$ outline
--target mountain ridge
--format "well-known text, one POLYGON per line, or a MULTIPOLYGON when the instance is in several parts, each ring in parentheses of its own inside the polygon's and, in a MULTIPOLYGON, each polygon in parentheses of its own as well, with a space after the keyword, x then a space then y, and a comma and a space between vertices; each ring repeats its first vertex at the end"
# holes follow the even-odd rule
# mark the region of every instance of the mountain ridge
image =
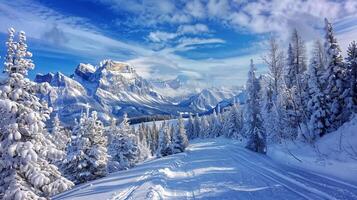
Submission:
MULTIPOLYGON (((104 60, 96 66, 82 63, 77 65, 73 75, 67 76, 59 72, 55 73, 41 74, 36 75, 35 82, 48 82, 53 88, 50 94, 46 97, 49 103, 65 124, 73 125, 74 121, 73 118, 78 118, 88 105, 91 110, 96 110, 100 119, 105 123, 109 123, 111 118, 120 118, 124 113, 128 113, 129 117, 141 118, 145 118, 156 115, 161 116, 176 116, 180 113, 198 113, 205 112, 215 107, 215 105, 225 99, 230 99, 242 91, 236 90, 212 88, 203 89, 199 92, 191 88, 193 92, 186 96, 181 96, 182 99, 174 99, 168 96, 164 96, 156 91, 157 87, 153 86, 152 82, 145 79, 136 73, 134 66, 127 63, 111 60, 104 60)), ((177 78, 176 89, 184 87, 177 78)))

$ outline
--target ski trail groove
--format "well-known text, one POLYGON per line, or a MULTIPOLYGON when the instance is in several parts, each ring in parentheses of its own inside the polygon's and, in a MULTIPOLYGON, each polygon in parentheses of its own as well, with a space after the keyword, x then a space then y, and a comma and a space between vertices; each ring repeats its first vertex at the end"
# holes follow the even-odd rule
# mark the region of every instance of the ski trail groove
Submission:
MULTIPOLYGON (((250 166, 243 162, 241 162, 237 159, 233 157, 231 158, 235 160, 238 162, 240 162, 240 164, 246 167, 246 168, 251 170, 257 173, 274 182, 278 183, 287 189, 296 194, 299 196, 303 197, 304 199, 313 200, 315 199, 309 197, 302 193, 289 186, 281 181, 277 180, 277 179, 267 174, 257 170, 254 167, 250 166)), ((241 158, 242 160, 246 161, 245 159, 241 158)))
POLYGON ((295 181, 300 185, 306 185, 306 188, 310 188, 321 195, 328 199, 336 199, 336 195, 340 198, 345 198, 347 192, 349 194, 349 198, 357 199, 357 187, 351 184, 338 180, 315 173, 315 172, 303 170, 303 171, 293 167, 277 163, 272 162, 269 157, 261 155, 257 155, 256 158, 262 164, 258 165, 250 161, 248 157, 252 154, 247 149, 241 148, 239 152, 239 156, 243 156, 247 161, 263 169, 281 177, 281 178, 290 180, 295 181), (325 189, 330 188, 332 189, 325 189))
POLYGON ((150 173, 151 174, 152 174, 154 170, 150 170, 152 171, 147 172, 136 180, 137 183, 133 186, 126 190, 122 192, 121 192, 117 195, 112 198, 114 200, 124 200, 129 199, 130 195, 132 195, 133 192, 143 184, 144 184, 144 180, 148 178, 150 173), (136 184, 139 183, 142 182, 141 184, 136 184))
POLYGON ((53 200, 99 200, 103 199, 120 200, 142 199, 151 200, 159 200, 168 199, 172 200, 193 199, 268 199, 305 199, 309 200, 328 199, 357 199, 357 186, 353 184, 328 176, 282 164, 273 160, 266 156, 255 153, 235 144, 235 142, 227 139, 216 138, 192 141, 190 145, 185 152, 145 162, 132 169, 112 174, 104 178, 87 183, 54 197, 53 200))
MULTIPOLYGON (((237 157, 238 157, 246 162, 250 164, 249 168, 253 169, 260 174, 265 176, 269 176, 272 179, 284 185, 284 186, 293 190, 291 187, 286 184, 281 183, 277 178, 278 177, 293 185, 297 186, 302 189, 310 192, 324 199, 337 199, 334 197, 330 196, 330 195, 315 188, 306 186, 306 185, 296 180, 286 176, 279 173, 274 170, 255 164, 248 160, 248 159, 237 152, 236 153, 237 157), (269 175, 267 174, 271 174, 274 176, 269 175), (259 171, 256 169, 260 169, 259 171)), ((300 195, 307 197, 309 200, 310 198, 303 194, 300 195)))

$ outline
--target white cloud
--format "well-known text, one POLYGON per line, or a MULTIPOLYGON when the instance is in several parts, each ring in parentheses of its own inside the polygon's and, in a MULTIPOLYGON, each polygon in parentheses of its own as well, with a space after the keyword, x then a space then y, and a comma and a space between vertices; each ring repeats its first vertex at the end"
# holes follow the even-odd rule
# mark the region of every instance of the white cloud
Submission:
POLYGON ((206 25, 202 24, 194 24, 192 25, 186 24, 184 25, 180 25, 177 29, 177 31, 173 33, 174 32, 157 31, 151 32, 149 33, 148 38, 150 41, 157 43, 161 43, 165 44, 170 41, 181 37, 188 34, 193 35, 201 34, 210 32, 208 27, 206 25))
POLYGON ((150 32, 148 38, 153 42, 164 42, 175 38, 179 35, 176 33, 171 33, 159 31, 154 31, 156 32, 150 32))
POLYGON ((199 0, 191 0, 193 1, 189 1, 186 3, 184 11, 189 15, 192 15, 192 17, 197 18, 204 18, 206 15, 205 7, 203 3, 199 0))
POLYGON ((349 0, 345 1, 345 6, 344 4, 345 10, 349 13, 355 13, 357 9, 357 1, 353 0, 349 0))
POLYGON ((18 30, 24 30, 27 34, 29 38, 33 38, 44 43, 50 42, 50 46, 54 42, 60 42, 60 44, 53 45, 51 50, 56 50, 62 52, 74 51, 78 54, 89 57, 98 55, 99 54, 104 54, 109 57, 113 56, 117 56, 118 52, 125 52, 133 55, 138 54, 143 55, 152 53, 152 51, 138 45, 120 41, 106 36, 99 32, 101 31, 90 24, 84 19, 76 17, 64 16, 55 11, 35 2, 31 2, 30 6, 26 4, 17 3, 15 7, 13 2, 4 2, 0 4, 0 28, 0 32, 7 33, 8 27, 13 27, 18 30), (52 30, 56 27, 56 31, 52 30), (7 12, 1 12, 5 10, 7 12))
POLYGON ((221 39, 217 38, 210 38, 206 39, 200 38, 190 38, 184 37, 179 40, 179 44, 174 48, 173 47, 173 52, 178 51, 184 51, 193 49, 197 48, 198 45, 217 44, 221 44, 225 43, 225 41, 221 39))
POLYGON ((323 25, 323 17, 327 17, 333 21, 336 26, 337 36, 342 48, 346 48, 349 42, 354 39, 357 31, 357 2, 353 0, 340 1, 330 0, 258 0, 254 1, 240 0, 199 0, 185 1, 165 0, 161 1, 153 0, 135 0, 131 1, 119 0, 89 0, 103 3, 118 13, 129 12, 130 16, 126 25, 141 26, 156 30, 148 34, 148 39, 154 43, 144 45, 133 42, 124 42, 119 39, 106 36, 100 29, 94 26, 85 19, 72 16, 64 16, 53 10, 46 7, 35 1, 0 1, 0 32, 5 33, 9 26, 25 30, 29 36, 42 42, 61 43, 61 47, 53 45, 48 51, 56 51, 64 53, 73 52, 84 57, 93 58, 105 57, 117 59, 124 59, 137 65, 139 73, 147 77, 171 77, 184 71, 201 74, 203 78, 208 77, 215 83, 242 84, 245 80, 250 58, 255 58, 256 62, 260 64, 259 57, 264 52, 255 52, 251 50, 244 55, 218 59, 193 60, 176 55, 176 53, 210 45, 220 45, 230 42, 220 38, 219 32, 214 30, 214 26, 206 26, 211 22, 231 28, 239 32, 243 30, 252 34, 262 34, 273 33, 278 35, 281 40, 288 40, 291 28, 298 28, 307 42, 321 36, 321 29, 323 25), (163 43, 165 47, 156 52, 152 45, 159 45, 163 43))
POLYGON ((209 0, 207 5, 208 15, 209 18, 214 17, 219 17, 226 16, 228 12, 229 14, 230 12, 230 6, 228 0, 209 0))
POLYGON ((209 27, 208 29, 207 25, 203 24, 196 24, 192 25, 180 25, 178 28, 178 32, 181 34, 196 34, 205 33, 209 32, 209 27))
POLYGON ((290 30, 294 28, 298 28, 300 32, 304 32, 304 39, 309 40, 316 38, 320 33, 321 28, 323 25, 323 18, 327 17, 334 22, 338 21, 342 18, 352 15, 357 12, 357 2, 353 0, 340 1, 330 0, 266 0, 246 1, 248 0, 198 0, 184 1, 180 2, 172 0, 157 1, 153 0, 132 1, 128 3, 123 0, 99 0, 110 6, 114 9, 120 11, 124 10, 133 13, 135 21, 145 26, 151 26, 155 27, 166 24, 175 25, 191 24, 195 23, 204 25, 208 21, 212 21, 219 22, 224 25, 233 27, 238 31, 244 30, 253 33, 263 34, 273 32, 285 39, 289 37, 290 30))

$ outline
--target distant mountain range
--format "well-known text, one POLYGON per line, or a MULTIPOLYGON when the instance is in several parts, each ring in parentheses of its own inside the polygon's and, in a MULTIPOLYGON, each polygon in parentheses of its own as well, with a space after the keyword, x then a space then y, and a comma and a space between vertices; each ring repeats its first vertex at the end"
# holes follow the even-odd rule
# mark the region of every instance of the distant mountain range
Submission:
POLYGON ((120 118, 124 113, 128 113, 129 117, 145 117, 154 115, 158 116, 163 115, 178 115, 179 112, 184 112, 201 113, 206 112, 213 108, 221 101, 232 98, 242 92, 242 89, 214 88, 201 90, 201 86, 193 82, 190 82, 185 76, 180 76, 175 79, 166 81, 150 81, 146 80, 137 74, 133 66, 126 63, 110 60, 104 60, 97 66, 82 63, 77 66, 73 75, 67 76, 59 72, 42 75, 38 74, 35 79, 36 82, 48 82, 53 88, 49 95, 45 97, 63 122, 73 126, 74 118, 78 118, 87 106, 92 110, 96 110, 100 118, 107 124, 111 117, 120 118))

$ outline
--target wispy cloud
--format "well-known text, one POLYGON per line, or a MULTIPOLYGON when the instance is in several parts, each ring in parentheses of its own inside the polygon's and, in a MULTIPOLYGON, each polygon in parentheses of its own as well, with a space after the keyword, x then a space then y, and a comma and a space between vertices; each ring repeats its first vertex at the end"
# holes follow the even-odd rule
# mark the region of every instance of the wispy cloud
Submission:
POLYGON ((247 1, 225 0, 195 0, 187 1, 165 0, 160 1, 152 0, 135 0, 131 1, 117 0, 82 0, 82 2, 89 1, 102 4, 118 14, 119 27, 126 26, 132 30, 143 31, 143 36, 144 41, 126 40, 109 33, 85 18, 65 15, 34 0, 24 1, 15 0, 0 2, 0 32, 6 33, 8 27, 13 26, 18 29, 25 30, 30 38, 46 45, 46 49, 41 49, 53 54, 57 53, 70 54, 86 57, 90 60, 98 60, 104 58, 109 58, 125 60, 134 64, 141 75, 150 78, 170 78, 182 73, 188 73, 199 74, 211 84, 244 84, 250 58, 255 59, 257 64, 261 64, 260 57, 265 51, 252 46, 262 43, 266 37, 261 37, 256 41, 248 43, 238 44, 236 48, 231 45, 236 33, 238 38, 240 34, 263 35, 275 34, 283 41, 289 39, 291 28, 298 28, 307 42, 322 36, 323 17, 327 17, 335 23, 339 41, 344 49, 355 36, 357 31, 357 4, 355 0, 338 1, 330 0, 267 0, 247 1), (184 57, 184 52, 198 51, 207 52, 213 47, 220 47, 231 46, 227 49, 235 53, 217 58, 216 54, 222 54, 225 52, 214 52, 199 59, 184 57), (221 33, 222 28, 226 33, 221 33), (227 33, 231 34, 228 38, 227 33))

